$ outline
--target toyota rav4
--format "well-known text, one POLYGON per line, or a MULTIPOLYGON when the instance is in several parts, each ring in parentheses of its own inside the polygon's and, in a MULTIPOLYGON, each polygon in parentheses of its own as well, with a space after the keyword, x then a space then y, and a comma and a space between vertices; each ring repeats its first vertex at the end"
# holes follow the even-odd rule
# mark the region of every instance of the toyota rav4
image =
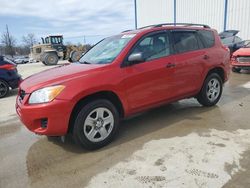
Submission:
POLYGON ((55 68, 36 74, 26 79, 21 83, 16 103, 16 111, 24 125, 31 131, 37 134, 51 136, 63 136, 67 134, 72 134, 75 141, 85 148, 90 149, 96 149, 104 146, 111 142, 118 130, 120 120, 133 114, 182 99, 195 97, 202 106, 213 106, 218 102, 222 94, 223 84, 228 80, 230 55, 228 48, 223 45, 217 32, 206 25, 196 24, 168 24, 153 25, 135 30, 127 31, 104 39, 98 43, 80 58, 79 62, 55 68))

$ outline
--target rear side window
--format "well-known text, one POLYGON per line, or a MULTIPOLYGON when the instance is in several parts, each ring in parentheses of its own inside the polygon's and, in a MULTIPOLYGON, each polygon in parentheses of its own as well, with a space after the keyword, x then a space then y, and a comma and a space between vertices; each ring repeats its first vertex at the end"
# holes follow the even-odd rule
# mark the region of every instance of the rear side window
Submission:
POLYGON ((198 39, 196 37, 196 33, 192 31, 174 31, 173 33, 174 39, 174 43, 175 49, 177 53, 181 53, 191 51, 198 50, 199 48, 198 39))
POLYGON ((203 44, 205 48, 209 48, 213 46, 214 46, 215 40, 214 35, 212 31, 201 30, 197 32, 200 34, 200 35, 202 39, 203 44))

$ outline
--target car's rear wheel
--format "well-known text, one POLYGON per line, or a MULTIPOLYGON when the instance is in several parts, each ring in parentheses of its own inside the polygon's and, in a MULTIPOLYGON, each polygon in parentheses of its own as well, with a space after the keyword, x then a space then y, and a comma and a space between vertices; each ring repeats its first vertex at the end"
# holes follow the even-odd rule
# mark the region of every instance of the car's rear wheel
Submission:
POLYGON ((213 74, 208 75, 206 79, 200 92, 197 97, 198 102, 204 106, 212 106, 216 104, 220 99, 222 93, 223 87, 222 88, 223 84, 221 77, 216 73, 211 73, 213 74))
POLYGON ((232 71, 238 73, 240 73, 241 69, 236 67, 232 67, 232 71))
POLYGON ((9 90, 9 85, 7 84, 8 83, 3 80, 0 80, 0 98, 2 98, 6 96, 8 94, 9 90))
POLYGON ((73 136, 75 141, 83 147, 90 150, 101 148, 111 142, 118 130, 119 122, 119 114, 116 108, 110 101, 103 99, 98 99, 87 104, 82 107, 75 120, 73 132, 73 136))

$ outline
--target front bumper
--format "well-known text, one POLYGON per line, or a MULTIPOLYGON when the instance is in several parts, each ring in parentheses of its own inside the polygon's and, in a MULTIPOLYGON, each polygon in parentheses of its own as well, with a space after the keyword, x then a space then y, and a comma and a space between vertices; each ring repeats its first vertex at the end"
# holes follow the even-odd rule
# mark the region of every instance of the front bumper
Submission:
POLYGON ((242 63, 235 61, 231 61, 231 67, 235 67, 243 69, 250 69, 250 62, 246 62, 242 63))
POLYGON ((71 112, 73 108, 73 104, 69 101, 65 100, 60 100, 56 99, 49 103, 41 104, 29 105, 31 104, 26 104, 29 96, 26 95, 23 100, 20 100, 20 98, 18 95, 16 102, 16 111, 20 119, 27 128, 31 131, 37 134, 43 135, 54 136, 61 136, 67 134, 68 128, 71 112), (47 120, 46 126, 44 126, 42 122, 43 120, 47 120))

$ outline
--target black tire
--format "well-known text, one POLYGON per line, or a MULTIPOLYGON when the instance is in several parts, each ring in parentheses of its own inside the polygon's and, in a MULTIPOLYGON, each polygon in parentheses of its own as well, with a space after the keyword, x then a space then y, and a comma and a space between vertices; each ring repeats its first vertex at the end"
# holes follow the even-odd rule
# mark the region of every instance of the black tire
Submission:
POLYGON ((56 53, 46 53, 44 57, 44 64, 47 65, 56 65, 57 64, 59 59, 56 53))
POLYGON ((79 61, 80 57, 81 57, 82 53, 77 51, 71 51, 70 54, 70 58, 71 62, 75 62, 79 61))
POLYGON ((61 139, 60 138, 60 136, 46 136, 48 140, 49 141, 53 141, 61 139))
POLYGON ((43 64, 46 65, 48 65, 44 62, 46 61, 42 61, 43 64))
MULTIPOLYGON (((100 148, 110 143, 114 138, 117 133, 119 125, 119 114, 116 108, 110 101, 103 99, 97 99, 84 105, 77 115, 74 123, 73 132, 73 138, 77 144, 81 145, 84 148, 88 150, 92 150, 100 148), (108 124, 104 125, 104 124, 99 127, 99 129, 103 128, 108 132, 106 136, 105 139, 98 141, 93 141, 89 139, 86 135, 85 130, 90 129, 88 135, 92 133, 89 133, 94 131, 98 133, 93 134, 98 138, 92 138, 95 139, 103 139, 98 137, 102 137, 97 127, 97 122, 96 122, 92 124, 96 124, 94 126, 90 126, 86 125, 86 120, 87 118, 92 116, 95 112, 92 112, 99 109, 105 109, 109 109, 108 110, 110 114, 107 115, 112 115, 113 121, 111 126, 111 122, 109 126, 109 132, 106 128, 108 124)), ((97 113, 96 113, 96 117, 92 119, 99 119, 97 113)), ((106 112, 103 112, 103 116, 104 114, 106 112)))
POLYGON ((240 73, 241 69, 236 67, 232 67, 232 72, 239 73, 240 73))
POLYGON ((204 82, 201 90, 197 97, 198 102, 202 105, 205 106, 212 106, 216 104, 220 99, 222 93, 223 87, 223 83, 221 77, 216 73, 212 73, 208 75, 204 82), (216 86, 209 86, 214 80, 214 84, 216 84, 216 86), (220 91, 218 91, 216 93, 216 89, 220 91), (218 83, 218 87, 217 85, 218 83))
POLYGON ((2 98, 6 96, 9 92, 9 86, 6 81, 2 80, 0 80, 0 98, 2 98))

